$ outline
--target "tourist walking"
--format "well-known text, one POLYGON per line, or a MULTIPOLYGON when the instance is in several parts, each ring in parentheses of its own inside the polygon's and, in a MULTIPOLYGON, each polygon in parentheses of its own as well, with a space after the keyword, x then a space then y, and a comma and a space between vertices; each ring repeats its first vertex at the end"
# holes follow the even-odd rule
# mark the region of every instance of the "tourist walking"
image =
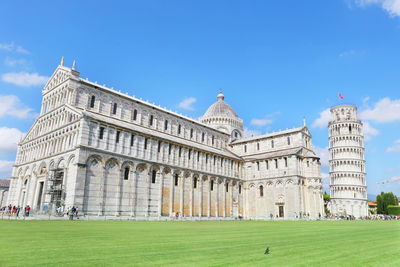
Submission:
POLYGON ((19 205, 18 205, 16 213, 16 217, 19 217, 20 209, 21 209, 19 205))

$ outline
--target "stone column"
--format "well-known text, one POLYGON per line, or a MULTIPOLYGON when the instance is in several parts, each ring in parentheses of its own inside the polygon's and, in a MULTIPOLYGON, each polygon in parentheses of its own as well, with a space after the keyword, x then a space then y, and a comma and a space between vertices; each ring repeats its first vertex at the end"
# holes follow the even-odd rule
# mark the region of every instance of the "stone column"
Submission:
POLYGON ((172 169, 171 171, 171 175, 170 192, 170 201, 169 210, 170 216, 172 216, 174 200, 174 181, 175 177, 174 177, 175 175, 172 169))
POLYGON ((161 217, 162 213, 162 209, 163 189, 163 183, 165 178, 165 174, 162 168, 160 171, 161 172, 160 177, 159 192, 158 209, 158 216, 161 217))
POLYGON ((207 211, 207 217, 210 217, 211 201, 211 190, 210 186, 211 180, 210 178, 207 179, 208 183, 208 196, 207 211))
POLYGON ((193 205, 194 201, 193 200, 194 190, 193 185, 194 187, 193 182, 194 184, 193 179, 194 179, 193 175, 190 176, 191 182, 189 183, 190 185, 190 202, 189 200, 190 204, 189 215, 191 218, 193 215, 193 205))
POLYGON ((217 186, 216 202, 215 207, 216 210, 215 215, 216 218, 219 217, 219 201, 220 185, 218 177, 216 180, 217 186))
POLYGON ((102 216, 103 214, 104 199, 105 189, 105 179, 106 171, 106 167, 107 166, 103 167, 103 172, 102 177, 100 183, 100 190, 99 195, 100 193, 99 200, 99 207, 98 216, 102 216))
POLYGON ((203 194, 203 179, 201 176, 199 180, 200 184, 200 190, 199 199, 200 197, 199 202, 199 217, 202 217, 202 210, 203 194))
POLYGON ((184 188, 185 180, 185 176, 183 173, 181 179, 180 197, 180 216, 181 218, 184 214, 184 188))
POLYGON ((222 213, 223 217, 226 217, 226 187, 225 189, 226 185, 226 179, 223 179, 223 185, 224 183, 223 190, 223 215, 222 213))
POLYGON ((140 173, 139 170, 135 170, 134 181, 133 185, 134 189, 133 202, 133 216, 136 216, 137 214, 137 209, 138 191, 138 181, 140 177, 140 173))
MULTIPOLYGON (((149 201, 151 186, 151 179, 152 171, 149 169, 147 174, 146 179, 147 184, 145 192, 145 198, 144 202, 145 208, 145 217, 148 217, 149 215, 149 211, 150 199, 149 201)), ((146 168, 146 172, 147 170, 148 168, 146 168)))
POLYGON ((119 174, 117 186, 117 209, 115 213, 115 216, 119 216, 121 211, 121 199, 122 201, 121 195, 123 179, 124 168, 121 168, 119 174))

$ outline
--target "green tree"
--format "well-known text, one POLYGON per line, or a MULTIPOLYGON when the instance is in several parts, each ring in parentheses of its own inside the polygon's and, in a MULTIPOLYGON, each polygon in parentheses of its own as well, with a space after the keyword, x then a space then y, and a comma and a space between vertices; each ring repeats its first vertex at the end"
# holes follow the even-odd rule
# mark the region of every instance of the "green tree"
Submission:
POLYGON ((325 192, 324 193, 323 197, 324 201, 325 202, 329 202, 330 200, 330 195, 325 192))
POLYGON ((388 214, 388 206, 391 205, 398 205, 398 198, 392 192, 388 193, 381 192, 381 194, 377 196, 377 213, 380 214, 388 214))

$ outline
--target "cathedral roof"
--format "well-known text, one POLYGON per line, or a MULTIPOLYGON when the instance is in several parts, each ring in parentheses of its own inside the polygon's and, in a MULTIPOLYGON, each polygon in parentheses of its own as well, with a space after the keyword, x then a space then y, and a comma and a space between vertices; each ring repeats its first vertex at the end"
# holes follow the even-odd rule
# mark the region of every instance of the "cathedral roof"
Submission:
POLYGON ((225 117, 238 119, 238 116, 231 106, 225 102, 224 101, 224 96, 221 91, 220 93, 217 97, 218 101, 209 107, 205 114, 204 114, 203 118, 220 117, 225 117))

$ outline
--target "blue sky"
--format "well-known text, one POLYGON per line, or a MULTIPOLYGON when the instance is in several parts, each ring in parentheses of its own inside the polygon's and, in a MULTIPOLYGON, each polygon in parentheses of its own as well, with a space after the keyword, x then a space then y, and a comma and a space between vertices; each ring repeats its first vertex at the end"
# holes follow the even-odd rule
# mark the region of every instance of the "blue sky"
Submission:
POLYGON ((326 166, 328 139, 326 109, 339 103, 338 92, 342 93, 345 103, 357 104, 361 118, 365 121, 368 193, 377 194, 377 182, 387 180, 393 182, 380 185, 380 190, 393 191, 400 196, 400 44, 400 0, 339 0, 332 1, 110 1, 106 4, 99 1, 71 1, 61 4, 51 1, 1 1, 0 6, 0 104, 0 175, 5 178, 10 175, 10 167, 15 159, 16 143, 32 124, 39 111, 42 86, 64 56, 66 65, 71 66, 74 59, 81 76, 167 107, 194 118, 201 116, 216 99, 219 88, 223 88, 226 100, 244 121, 247 134, 263 133, 300 126, 304 117, 313 136, 313 144, 323 160, 324 178, 329 171, 326 166))

